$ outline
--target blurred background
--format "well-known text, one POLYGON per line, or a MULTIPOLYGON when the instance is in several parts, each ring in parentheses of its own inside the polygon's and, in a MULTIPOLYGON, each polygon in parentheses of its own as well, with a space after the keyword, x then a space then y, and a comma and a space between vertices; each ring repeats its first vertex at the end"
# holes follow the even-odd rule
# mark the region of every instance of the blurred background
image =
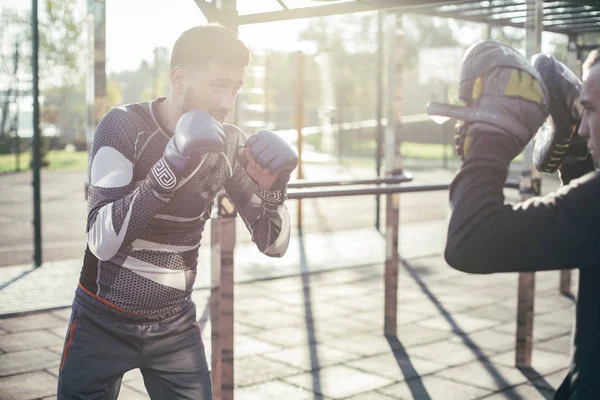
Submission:
MULTIPOLYGON (((387 92, 389 88, 379 87, 377 11, 343 15, 240 26, 239 34, 251 49, 252 57, 237 104, 236 122, 248 135, 263 127, 275 130, 292 145, 297 146, 298 104, 302 104, 303 159, 306 163, 305 178, 371 177, 381 168, 377 161, 386 148, 377 148, 378 89, 387 92)), ((42 186, 42 218, 44 261, 79 258, 84 247, 86 205, 84 193, 88 158, 86 151, 91 140, 88 125, 88 75, 93 39, 88 36, 88 3, 83 0, 41 0, 39 4, 39 65, 42 186)), ((450 179, 458 164, 453 145, 453 121, 437 126, 425 113, 426 104, 433 100, 455 102, 460 60, 467 46, 488 36, 524 51, 525 29, 502 27, 405 13, 402 17, 402 97, 400 101, 400 119, 402 126, 400 145, 403 166, 415 171, 445 171, 442 181, 450 179)), ((29 264, 33 248, 32 220, 31 155, 32 132, 31 2, 19 0, 1 0, 0 5, 0 173, 3 184, 0 188, 0 265, 29 264)), ((171 0, 166 7, 164 0, 106 0, 106 60, 108 108, 165 96, 169 89, 169 58, 172 44, 184 30, 207 21, 197 6, 192 0, 171 0)), ((328 224, 306 225, 308 230, 338 229, 373 226, 376 212, 372 202, 368 200, 369 211, 351 218, 342 213, 331 218, 328 224)), ((567 35, 542 32, 542 51, 553 53, 561 62, 567 59, 567 35)), ((277 10, 277 2, 248 2, 239 2, 238 11, 243 14, 277 10)), ((328 199, 329 204, 346 204, 350 216, 360 198, 328 199)), ((598 33, 583 33, 584 43, 600 43, 598 33)), ((312 209, 304 217, 322 221, 323 210, 312 209)), ((445 218, 445 196, 438 194, 441 209, 440 218, 445 218)), ((304 203, 317 205, 323 200, 315 199, 304 203)))

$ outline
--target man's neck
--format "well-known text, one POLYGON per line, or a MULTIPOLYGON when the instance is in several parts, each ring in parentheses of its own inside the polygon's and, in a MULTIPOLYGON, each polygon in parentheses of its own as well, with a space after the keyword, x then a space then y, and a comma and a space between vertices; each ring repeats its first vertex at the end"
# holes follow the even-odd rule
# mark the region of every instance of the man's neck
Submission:
POLYGON ((160 122, 169 132, 174 133, 176 125, 182 114, 181 108, 173 101, 171 94, 169 94, 164 101, 158 103, 157 107, 158 113, 158 117, 160 122))

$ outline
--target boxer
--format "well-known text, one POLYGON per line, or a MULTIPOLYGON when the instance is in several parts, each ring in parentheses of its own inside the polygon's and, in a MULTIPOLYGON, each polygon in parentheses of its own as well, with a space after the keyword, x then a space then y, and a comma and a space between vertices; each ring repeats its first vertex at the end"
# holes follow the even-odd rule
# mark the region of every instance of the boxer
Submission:
POLYGON ((234 32, 216 23, 187 29, 175 42, 171 56, 170 77, 171 88, 168 96, 147 102, 126 105, 110 110, 99 123, 92 144, 88 196, 87 245, 59 369, 57 399, 116 399, 123 373, 139 367, 149 395, 154 399, 212 399, 210 373, 191 295, 196 275, 198 252, 203 231, 217 193, 226 190, 260 251, 270 257, 281 257, 286 253, 290 236, 290 223, 286 203, 286 186, 299 160, 293 149, 273 132, 262 130, 248 139, 236 126, 224 123, 225 117, 233 108, 249 58, 249 50, 234 32))

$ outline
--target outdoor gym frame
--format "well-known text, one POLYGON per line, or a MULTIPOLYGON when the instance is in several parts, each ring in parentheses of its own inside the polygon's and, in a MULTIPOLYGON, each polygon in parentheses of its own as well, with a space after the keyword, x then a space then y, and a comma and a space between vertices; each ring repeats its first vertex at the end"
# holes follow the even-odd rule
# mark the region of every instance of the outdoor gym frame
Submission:
MULTIPOLYGON (((526 32, 526 56, 530 57, 541 50, 541 30, 545 30, 568 35, 568 65, 578 73, 584 51, 590 50, 593 46, 582 41, 582 33, 600 31, 600 3, 596 1, 574 1, 510 0, 488 1, 394 0, 353 1, 294 9, 287 7, 284 0, 275 0, 282 10, 256 14, 238 15, 237 2, 242 0, 194 0, 208 20, 220 22, 236 30, 242 25, 294 19, 379 10, 378 55, 378 71, 375 83, 378 89, 377 112, 379 122, 377 128, 376 177, 381 178, 381 168, 385 162, 386 180, 400 177, 401 161, 399 151, 402 128, 398 122, 400 118, 402 43, 400 13, 416 13, 483 23, 493 26, 510 26, 524 28, 526 32), (381 123, 384 113, 388 122, 385 126, 381 123), (388 90, 384 92, 384 79, 388 90), (387 154, 381 155, 384 147, 387 154)), ((295 184, 297 189, 290 188, 289 199, 298 199, 324 196, 370 194, 377 196, 377 215, 379 215, 379 195, 386 194, 386 259, 385 274, 386 296, 386 334, 395 331, 395 315, 390 314, 395 305, 390 301, 396 298, 398 265, 398 251, 399 193, 420 190, 446 190, 445 185, 429 185, 406 187, 383 180, 366 189, 346 189, 306 190, 310 182, 295 184)), ((88 121, 87 138, 90 143, 96 126, 107 110, 105 61, 106 13, 106 0, 88 0, 88 47, 93 57, 88 58, 88 121)), ((232 232, 234 210, 227 208, 227 200, 220 194, 217 205, 219 211, 214 218, 213 239, 222 239, 213 249, 213 279, 219 278, 218 291, 211 298, 215 311, 213 318, 227 318, 224 309, 233 310, 233 272, 228 276, 226 266, 233 267, 233 247, 235 235, 226 238, 224 233, 232 232), (225 279, 232 284, 224 286, 225 279)), ((32 15, 33 131, 32 168, 33 178, 35 267, 42 266, 42 253, 40 179, 40 150, 38 66, 39 37, 38 28, 38 1, 32 0, 32 15)), ((531 362, 535 273, 521 273, 519 277, 516 364, 526 368, 531 362)), ((531 148, 524 153, 529 168, 522 174, 519 185, 523 198, 539 195, 539 177, 531 165, 531 148)), ((233 363, 233 347, 217 340, 224 345, 216 354, 221 358, 220 364, 212 365, 217 373, 215 382, 233 383, 233 375, 223 374, 223 360, 233 363)), ((565 294, 570 292, 570 271, 561 271, 560 290, 565 294)), ((225 332, 219 329, 223 321, 217 319, 213 325, 214 334, 233 335, 233 330, 225 332)), ((313 182, 312 187, 326 187, 333 186, 313 182)), ((301 137, 302 125, 299 121, 297 134, 301 137)), ((233 313, 227 325, 233 322, 233 313)))

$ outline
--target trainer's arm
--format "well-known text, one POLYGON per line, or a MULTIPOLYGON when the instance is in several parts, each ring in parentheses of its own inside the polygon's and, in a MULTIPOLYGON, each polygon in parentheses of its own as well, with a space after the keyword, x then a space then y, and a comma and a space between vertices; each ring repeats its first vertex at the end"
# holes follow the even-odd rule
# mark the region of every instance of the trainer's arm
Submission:
MULTIPOLYGON (((237 157, 233 157, 233 169, 232 176, 225 185, 225 190, 231 198, 250 233, 253 241, 261 252, 270 257, 281 257, 286 253, 290 238, 290 216, 285 203, 278 205, 264 201, 257 196, 256 192, 259 187, 250 178, 241 164, 237 161, 237 157)), ((238 131, 239 138, 238 145, 245 143, 245 138, 242 133, 238 131)))
POLYGON ((539 198, 534 198, 513 206, 504 204, 503 189, 512 152, 507 146, 505 138, 493 135, 480 134, 475 142, 468 156, 453 182, 450 189, 451 214, 445 254, 446 261, 455 268, 470 273, 533 271, 591 267, 596 265, 600 252, 599 238, 600 225, 600 175, 592 173, 574 181, 552 194, 539 198))
POLYGON ((124 109, 117 108, 110 111, 100 122, 95 134, 91 151, 90 178, 88 196, 87 242, 90 250, 98 259, 106 261, 115 256, 119 250, 133 242, 142 232, 155 215, 168 201, 172 194, 156 192, 147 179, 133 183, 134 155, 137 136, 139 132, 135 117, 124 109))

